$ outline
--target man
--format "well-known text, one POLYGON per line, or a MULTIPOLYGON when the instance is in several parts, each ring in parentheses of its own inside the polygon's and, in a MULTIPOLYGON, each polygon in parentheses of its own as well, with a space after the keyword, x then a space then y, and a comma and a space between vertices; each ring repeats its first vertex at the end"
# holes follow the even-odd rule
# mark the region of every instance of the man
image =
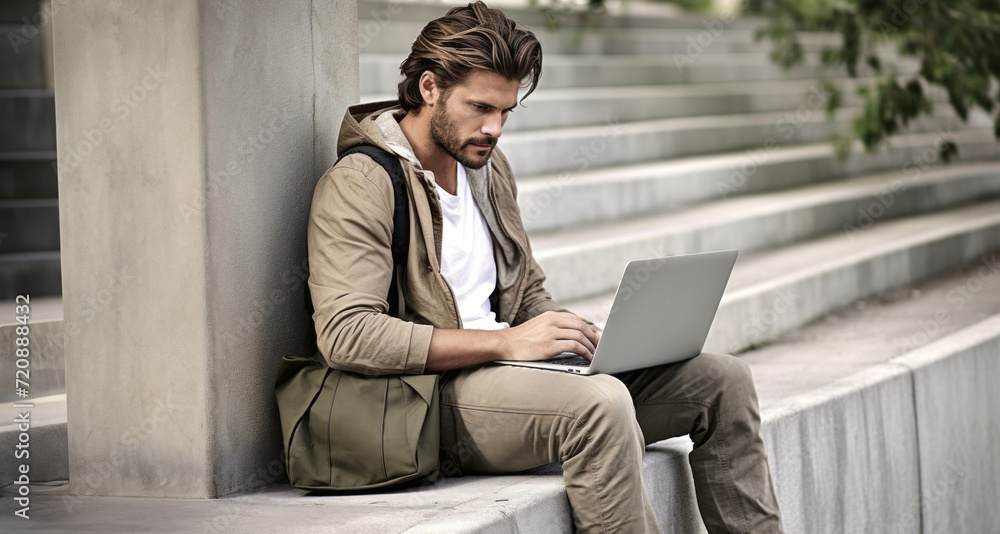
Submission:
POLYGON ((601 329, 557 304, 543 286, 545 276, 534 259, 516 201, 516 184, 508 161, 496 145, 507 117, 515 109, 521 80, 531 79, 530 94, 538 84, 543 52, 534 34, 480 1, 450 11, 424 28, 401 67, 400 99, 350 107, 344 118, 338 144, 339 153, 357 144, 374 144, 397 155, 403 163, 410 200, 410 247, 400 283, 406 305, 403 319, 389 315, 387 296, 393 277, 392 242, 393 188, 389 174, 365 155, 351 154, 324 175, 316 186, 308 227, 309 277, 319 349, 332 367, 368 373, 441 373, 442 471, 447 475, 514 472, 554 462, 562 463, 575 526, 582 532, 658 532, 656 520, 642 481, 642 458, 645 444, 689 434, 695 445, 690 457, 700 511, 710 532, 781 532, 779 512, 759 431, 760 421, 755 388, 747 365, 733 356, 704 353, 687 361, 615 375, 580 376, 543 370, 490 364, 497 359, 538 360, 569 350, 591 360, 601 329))

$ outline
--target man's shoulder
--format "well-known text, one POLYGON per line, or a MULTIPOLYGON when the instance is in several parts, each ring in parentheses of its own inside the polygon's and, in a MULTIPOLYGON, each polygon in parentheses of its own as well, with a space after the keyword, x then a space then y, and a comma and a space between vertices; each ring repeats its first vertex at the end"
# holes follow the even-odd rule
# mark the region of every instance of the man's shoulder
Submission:
POLYGON ((357 181, 361 180, 369 183, 378 189, 383 195, 391 194, 392 183, 388 171, 367 155, 360 153, 352 153, 342 158, 328 169, 320 179, 318 186, 332 182, 357 181))

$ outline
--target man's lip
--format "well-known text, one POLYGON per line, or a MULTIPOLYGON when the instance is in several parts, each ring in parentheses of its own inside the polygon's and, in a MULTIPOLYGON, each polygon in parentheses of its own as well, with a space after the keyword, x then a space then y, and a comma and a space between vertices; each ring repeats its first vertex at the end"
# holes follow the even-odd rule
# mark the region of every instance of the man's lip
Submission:
POLYGON ((486 145, 472 144, 472 146, 479 147, 479 148, 488 149, 492 147, 493 146, 488 144, 486 145))

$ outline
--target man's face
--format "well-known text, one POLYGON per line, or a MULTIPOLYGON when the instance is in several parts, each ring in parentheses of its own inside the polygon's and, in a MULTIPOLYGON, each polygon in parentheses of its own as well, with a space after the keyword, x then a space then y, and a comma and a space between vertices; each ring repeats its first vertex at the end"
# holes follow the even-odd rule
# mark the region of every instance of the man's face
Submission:
POLYGON ((501 134, 501 130, 510 112, 517 104, 518 82, 509 80, 491 71, 476 70, 464 84, 453 86, 447 94, 443 94, 435 106, 430 122, 432 139, 434 143, 467 168, 478 169, 485 165, 501 134))

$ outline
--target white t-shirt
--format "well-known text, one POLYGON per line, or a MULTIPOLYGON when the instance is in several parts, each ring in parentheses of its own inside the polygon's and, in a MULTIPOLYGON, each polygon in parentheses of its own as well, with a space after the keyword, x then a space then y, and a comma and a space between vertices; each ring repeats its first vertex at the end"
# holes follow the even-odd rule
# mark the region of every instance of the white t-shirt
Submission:
POLYGON ((442 274, 454 291, 464 329, 495 330, 509 328, 509 323, 497 321, 489 299, 495 288, 497 274, 491 238, 488 227, 472 195, 465 167, 457 162, 457 186, 456 195, 451 195, 440 186, 436 186, 443 214, 442 274))

